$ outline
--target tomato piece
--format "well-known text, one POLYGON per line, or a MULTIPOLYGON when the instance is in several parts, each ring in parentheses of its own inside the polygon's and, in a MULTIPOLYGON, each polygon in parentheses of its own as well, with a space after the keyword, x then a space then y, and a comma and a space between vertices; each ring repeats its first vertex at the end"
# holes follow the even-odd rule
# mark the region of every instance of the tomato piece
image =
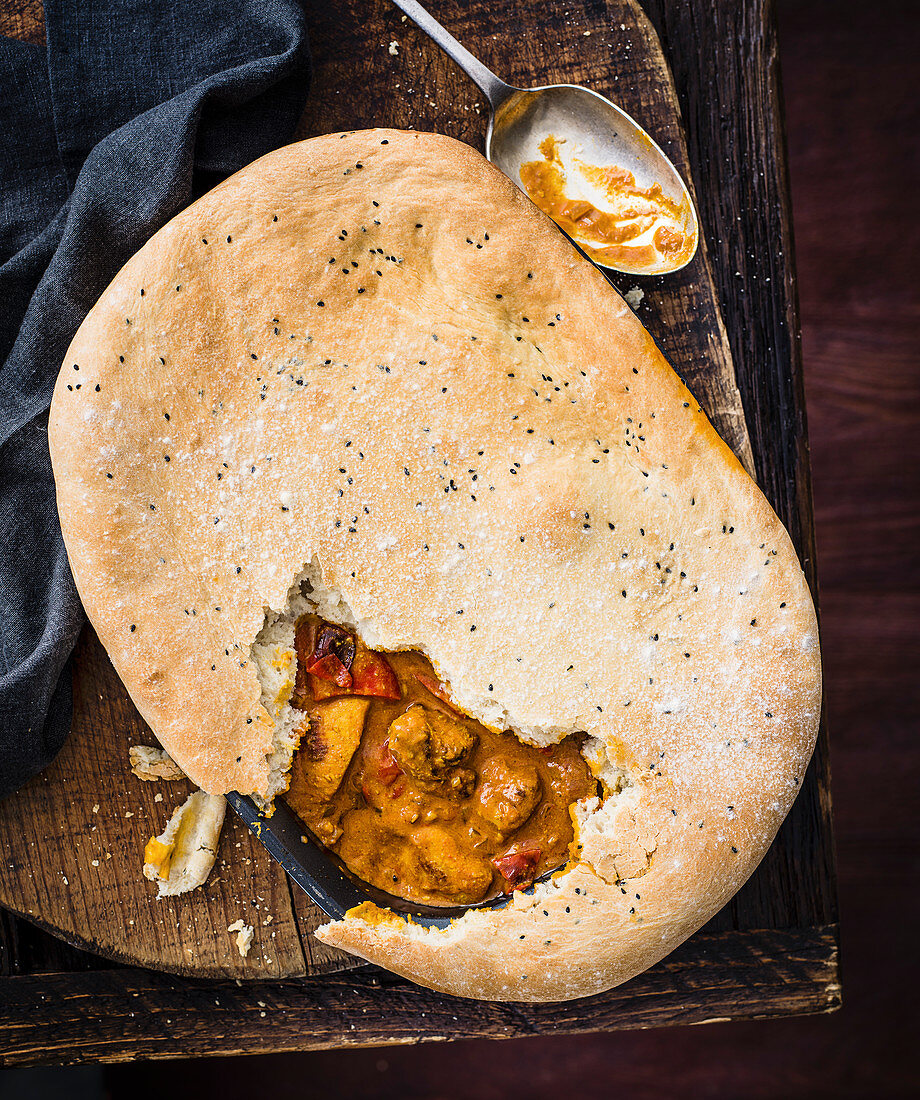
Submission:
POLYGON ((369 649, 353 634, 338 625, 319 623, 305 616, 298 622, 295 633, 295 647, 298 659, 294 698, 302 706, 306 705, 308 688, 315 702, 349 694, 398 700, 402 697, 398 679, 383 655, 369 649))
POLYGON ((321 680, 335 684, 346 691, 352 687, 353 677, 351 673, 334 653, 330 652, 323 656, 313 660, 306 667, 307 673, 321 680))
POLYGON ((505 880, 510 888, 521 889, 531 884, 535 877, 535 872, 543 851, 538 848, 525 848, 520 850, 509 852, 502 856, 493 858, 491 862, 505 880))
POLYGON ((381 782, 388 786, 392 784, 398 775, 402 774, 402 770, 389 748, 389 739, 383 742, 380 755, 376 764, 376 772, 381 782))
POLYGON ((401 693, 397 677, 386 660, 381 654, 371 650, 359 643, 356 648, 355 656, 351 668, 353 684, 351 689, 354 694, 400 700, 401 693))
POLYGON ((445 688, 435 679, 424 674, 415 674, 416 680, 427 690, 436 697, 443 703, 454 713, 461 715, 463 714, 452 702, 445 688))
POLYGON ((380 787, 389 788, 388 796, 392 798, 400 795, 405 787, 405 777, 396 759, 391 753, 388 738, 375 750, 365 750, 365 771, 361 789, 365 800, 370 805, 376 805, 383 793, 380 787))

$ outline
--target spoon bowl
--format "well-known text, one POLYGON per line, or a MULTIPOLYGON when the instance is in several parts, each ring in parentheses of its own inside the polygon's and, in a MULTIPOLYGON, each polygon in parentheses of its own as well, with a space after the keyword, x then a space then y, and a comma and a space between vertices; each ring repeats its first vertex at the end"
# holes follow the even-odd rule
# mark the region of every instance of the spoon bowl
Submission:
MULTIPOLYGON (((594 242, 577 230, 568 235, 601 266, 638 275, 664 274, 681 269, 691 261, 698 247, 699 225, 695 207, 685 183, 665 153, 636 121, 605 97, 585 87, 571 84, 549 85, 524 90, 507 84, 476 59, 414 0, 392 0, 453 59, 480 88, 490 104, 485 153, 489 160, 527 193, 522 183, 521 167, 539 161, 547 155, 541 145, 550 137, 564 150, 563 161, 576 156, 581 163, 601 169, 615 167, 632 175, 636 189, 646 190, 658 185, 664 199, 680 212, 680 230, 685 243, 671 254, 651 249, 655 256, 628 255, 629 249, 619 250, 623 255, 612 260, 598 252, 591 256, 594 242)), ((583 194, 564 197, 604 208, 604 196, 584 184, 579 172, 567 163, 565 175, 583 194)))

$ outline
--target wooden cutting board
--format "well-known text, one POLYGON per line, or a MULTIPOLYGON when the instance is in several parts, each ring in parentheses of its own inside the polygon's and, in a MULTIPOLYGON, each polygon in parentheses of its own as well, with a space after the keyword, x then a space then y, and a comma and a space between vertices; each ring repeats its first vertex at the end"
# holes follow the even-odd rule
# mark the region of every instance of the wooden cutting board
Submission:
MULTIPOLYGON (((128 747, 157 743, 132 704, 93 632, 85 629, 74 660, 74 720, 71 736, 54 765, 0 805, 0 904, 79 946, 120 961, 199 977, 277 978, 326 973, 358 965, 351 957, 320 944, 310 933, 323 918, 229 811, 214 870, 205 887, 185 896, 160 899, 141 873, 144 845, 193 788, 186 781, 143 783, 129 772, 128 747), (228 927, 241 918, 255 933, 249 957, 241 959, 228 927)), ((504 79, 521 86, 568 82, 583 84, 608 96, 634 116, 670 156, 692 188, 675 91, 657 37, 635 0, 573 2, 517 0, 509 4, 430 5, 457 37, 504 79)), ((347 3, 308 5, 316 76, 296 137, 382 125, 442 132, 482 149, 488 110, 480 91, 394 8, 382 1, 351 0, 347 3)), ((636 312, 746 467, 753 468, 747 429, 705 246, 686 270, 663 278, 615 277, 621 292, 638 286, 645 294, 636 312)))

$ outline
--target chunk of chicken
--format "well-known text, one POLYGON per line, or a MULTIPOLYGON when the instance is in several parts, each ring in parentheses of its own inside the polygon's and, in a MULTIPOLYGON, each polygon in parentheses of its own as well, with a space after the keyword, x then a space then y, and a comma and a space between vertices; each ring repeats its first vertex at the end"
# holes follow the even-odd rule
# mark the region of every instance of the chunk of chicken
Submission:
MULTIPOLYGON (((392 723, 388 733, 390 751, 404 772, 421 783, 451 786, 450 772, 461 764, 474 748, 477 741, 477 735, 466 723, 420 705, 414 705, 392 723)), ((465 778, 458 786, 462 791, 469 788, 465 778)))
POLYGON ((310 792, 311 801, 324 804, 333 798, 361 741, 365 718, 370 704, 369 698, 346 696, 316 704, 310 711, 310 728, 295 759, 295 764, 305 781, 305 789, 310 792))
POLYGON ((478 813, 495 827, 503 838, 520 828, 530 817, 542 798, 542 784, 536 768, 531 765, 512 765, 500 757, 491 757, 481 768, 479 782, 475 794, 478 804, 478 813))
POLYGON ((459 904, 470 903, 481 900, 492 885, 492 868, 483 860, 463 850, 451 833, 435 826, 418 829, 414 835, 416 864, 411 881, 417 882, 430 892, 443 894, 459 904))

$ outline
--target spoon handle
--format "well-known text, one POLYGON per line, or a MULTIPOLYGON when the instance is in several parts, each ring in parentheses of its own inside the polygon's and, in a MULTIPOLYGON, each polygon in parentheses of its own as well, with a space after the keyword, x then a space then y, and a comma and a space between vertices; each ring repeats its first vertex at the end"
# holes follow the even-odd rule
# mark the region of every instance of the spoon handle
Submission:
POLYGON ((514 89, 499 78, 476 58, 463 46, 415 0, 391 0, 400 9, 450 57, 454 60, 487 97, 494 112, 514 89))

